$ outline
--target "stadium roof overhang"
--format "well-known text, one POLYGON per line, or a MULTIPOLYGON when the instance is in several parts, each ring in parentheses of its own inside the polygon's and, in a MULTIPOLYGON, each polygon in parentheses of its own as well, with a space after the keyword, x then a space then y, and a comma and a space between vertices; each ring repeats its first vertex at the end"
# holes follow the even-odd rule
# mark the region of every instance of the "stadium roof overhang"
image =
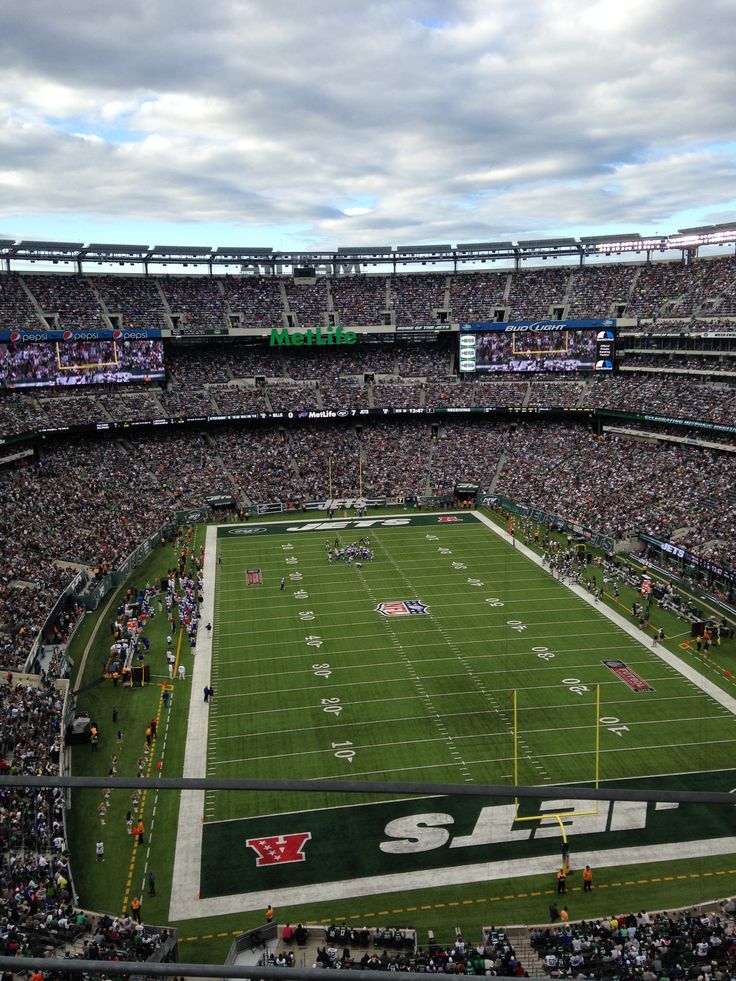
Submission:
POLYGON ((719 246, 736 244, 736 221, 684 229, 667 236, 643 236, 636 232, 611 235, 504 241, 413 245, 340 247, 334 250, 302 251, 275 251, 271 248, 253 247, 156 246, 121 244, 58 242, 0 239, 0 257, 10 269, 13 262, 75 263, 80 270, 84 263, 105 264, 147 264, 187 266, 259 265, 273 268, 277 266, 343 266, 353 264, 364 266, 389 266, 420 265, 480 263, 511 259, 518 264, 521 260, 559 258, 565 256, 584 258, 630 253, 645 253, 696 249, 702 246, 719 246))

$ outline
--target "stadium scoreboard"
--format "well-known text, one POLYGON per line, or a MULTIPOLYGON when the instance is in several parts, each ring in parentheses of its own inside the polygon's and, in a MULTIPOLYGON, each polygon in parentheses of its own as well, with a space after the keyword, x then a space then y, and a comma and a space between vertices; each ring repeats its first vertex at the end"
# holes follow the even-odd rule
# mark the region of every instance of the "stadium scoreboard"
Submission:
POLYGON ((117 383, 160 381, 165 379, 164 348, 163 340, 153 332, 135 331, 50 331, 0 333, 0 389, 22 389, 40 387, 65 387, 117 383))
POLYGON ((614 319, 601 320, 582 320, 461 323, 459 327, 459 369, 461 373, 475 373, 612 371, 615 363, 616 323, 614 319))

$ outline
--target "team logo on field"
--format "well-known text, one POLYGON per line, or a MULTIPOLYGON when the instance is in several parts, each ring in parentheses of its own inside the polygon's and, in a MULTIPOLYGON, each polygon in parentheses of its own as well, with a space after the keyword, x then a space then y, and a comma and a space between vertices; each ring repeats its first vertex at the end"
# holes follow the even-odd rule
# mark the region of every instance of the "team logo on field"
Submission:
POLYGON ((438 523, 443 523, 460 522, 462 519, 456 516, 442 516, 438 518, 438 523))
POLYGON ((409 600, 405 601, 392 601, 380 603, 374 610, 387 617, 395 617, 426 614, 429 614, 429 607, 419 600, 409 600))
POLYGON ((312 837, 310 832, 303 832, 270 837, 248 839, 245 844, 256 852, 258 856, 256 863, 257 867, 269 865, 293 863, 306 861, 303 850, 306 843, 312 837))
POLYGON ((234 528, 228 529, 228 534, 238 536, 246 536, 266 533, 267 529, 263 526, 255 527, 234 528))

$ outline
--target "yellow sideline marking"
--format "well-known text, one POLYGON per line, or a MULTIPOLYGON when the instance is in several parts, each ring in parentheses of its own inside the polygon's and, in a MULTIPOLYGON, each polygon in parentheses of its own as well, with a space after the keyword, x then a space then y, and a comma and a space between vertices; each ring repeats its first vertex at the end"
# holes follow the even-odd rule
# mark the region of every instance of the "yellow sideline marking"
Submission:
MULTIPOLYGON (((501 899, 514 900, 534 896, 556 896, 556 889, 548 889, 529 893, 522 892, 511 895, 495 896, 444 903, 426 904, 417 907, 413 906, 391 910, 392 914, 414 912, 418 909, 425 911, 436 909, 444 909, 461 905, 474 905, 500 901, 501 899)), ((622 888, 627 885, 644 884, 657 884, 663 881, 672 881, 686 879, 703 879, 717 875, 736 875, 736 869, 729 869, 649 878, 633 881, 605 883, 594 883, 593 892, 597 889, 622 888)), ((318 920, 321 925, 349 919, 369 920, 376 917, 389 915, 389 911, 379 911, 378 913, 366 912, 360 914, 338 915, 318 920)), ((198 941, 212 939, 212 933, 199 936, 188 936, 181 938, 186 941, 198 941)), ((244 926, 241 930, 234 930, 229 933, 218 933, 217 937, 238 936, 250 929, 244 926)), ((574 887, 566 892, 583 892, 582 887, 574 887)))
MULTIPOLYGON (((132 881, 136 866, 138 851, 143 846, 137 845, 137 839, 134 838, 127 877, 126 887, 122 903, 121 916, 127 915, 132 886, 132 881)), ((145 775, 149 778, 153 767, 155 740, 152 740, 145 775)), ((138 817, 143 818, 148 791, 144 789, 141 795, 138 813, 138 817)), ((159 693, 159 699, 155 717, 157 724, 160 723, 163 701, 162 697, 164 688, 160 688, 159 693)), ((180 628, 180 632, 177 653, 178 659, 178 649, 181 644, 183 628, 180 628)))

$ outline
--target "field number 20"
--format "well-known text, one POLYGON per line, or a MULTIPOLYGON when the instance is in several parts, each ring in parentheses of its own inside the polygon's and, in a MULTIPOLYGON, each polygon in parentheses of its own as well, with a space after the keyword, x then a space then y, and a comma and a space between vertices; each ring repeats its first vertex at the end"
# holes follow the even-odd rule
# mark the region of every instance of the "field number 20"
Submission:
POLYGON ((567 678, 562 680, 562 684, 568 686, 569 690, 577 694, 581 694, 590 691, 589 687, 581 682, 580 679, 574 678, 567 678))
POLYGON ((341 706, 339 697, 329 697, 321 700, 321 704, 323 707, 323 712, 338 716, 341 712, 343 707, 341 706))

